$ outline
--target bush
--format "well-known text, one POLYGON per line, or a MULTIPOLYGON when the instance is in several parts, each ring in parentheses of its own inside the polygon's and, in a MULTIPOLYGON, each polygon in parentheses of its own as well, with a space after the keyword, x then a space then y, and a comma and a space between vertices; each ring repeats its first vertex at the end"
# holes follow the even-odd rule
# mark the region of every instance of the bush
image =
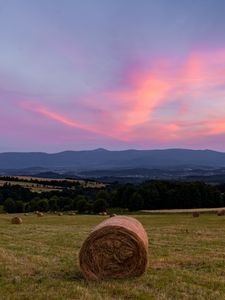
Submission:
POLYGON ((41 199, 37 204, 37 210, 40 211, 45 212, 49 210, 49 206, 48 199, 41 199))
POLYGON ((88 203, 86 199, 84 198, 86 197, 80 196, 80 198, 77 202, 77 207, 78 213, 84 213, 86 212, 88 207, 88 203))
POLYGON ((19 213, 23 213, 24 211, 25 206, 23 202, 21 201, 16 201, 16 212, 19 213))
POLYGON ((36 197, 32 199, 29 205, 30 211, 35 211, 40 210, 38 208, 38 204, 40 200, 40 198, 38 197, 36 197))
POLYGON ((9 198, 5 200, 3 204, 3 207, 4 211, 8 212, 9 213, 15 213, 16 211, 16 205, 15 201, 10 198, 9 198))
POLYGON ((94 214, 95 213, 105 212, 107 207, 107 203, 106 200, 102 199, 98 199, 94 202, 93 207, 94 214))
POLYGON ((130 210, 128 211, 137 211, 143 208, 144 201, 140 194, 138 192, 134 192, 136 193, 133 193, 131 197, 128 200, 128 207, 126 207, 130 210))
POLYGON ((57 211, 59 210, 58 201, 58 197, 56 196, 54 196, 50 198, 49 203, 49 209, 52 211, 57 211))

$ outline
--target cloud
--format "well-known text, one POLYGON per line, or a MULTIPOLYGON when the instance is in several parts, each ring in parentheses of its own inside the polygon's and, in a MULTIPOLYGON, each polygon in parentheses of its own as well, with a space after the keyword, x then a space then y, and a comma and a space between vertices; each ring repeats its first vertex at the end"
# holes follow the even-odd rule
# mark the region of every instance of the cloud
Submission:
POLYGON ((125 90, 113 91, 111 93, 114 97, 125 104, 126 108, 122 115, 120 127, 124 127, 124 135, 131 131, 130 138, 134 138, 136 129, 142 127, 151 131, 154 129, 153 133, 156 138, 164 140, 167 136, 172 139, 182 140, 184 132, 187 138, 191 138, 195 137, 199 134, 207 136, 225 133, 225 49, 213 51, 196 51, 192 53, 182 62, 176 62, 165 60, 166 63, 162 63, 163 60, 155 61, 153 68, 133 71, 129 69, 128 80, 128 84, 129 88, 125 90), (174 100, 177 104, 171 117, 163 115, 163 110, 174 102, 174 100), (161 111, 161 119, 156 118, 161 111), (201 121, 201 127, 195 125, 201 121))
POLYGON ((96 90, 78 97, 67 107, 68 102, 64 105, 56 107, 45 104, 36 104, 43 102, 38 100, 26 101, 20 101, 20 105, 27 111, 31 111, 43 116, 48 120, 56 122, 68 128, 77 129, 107 139, 122 141, 128 145, 133 144, 162 146, 181 145, 191 144, 196 145, 214 136, 222 136, 225 132, 225 49, 211 50, 195 50, 182 60, 176 60, 168 58, 159 58, 150 63, 146 60, 146 65, 134 66, 127 68, 127 72, 122 72, 124 85, 113 86, 108 89, 96 90))
POLYGON ((36 104, 30 101, 22 101, 21 103, 20 101, 20 106, 26 110, 28 110, 39 114, 43 116, 49 120, 52 120, 65 126, 71 128, 78 129, 97 135, 109 137, 113 138, 120 141, 119 137, 113 135, 113 132, 109 132, 103 128, 102 129, 102 130, 94 126, 90 126, 86 123, 81 123, 70 119, 59 113, 55 112, 51 110, 45 106, 36 104))

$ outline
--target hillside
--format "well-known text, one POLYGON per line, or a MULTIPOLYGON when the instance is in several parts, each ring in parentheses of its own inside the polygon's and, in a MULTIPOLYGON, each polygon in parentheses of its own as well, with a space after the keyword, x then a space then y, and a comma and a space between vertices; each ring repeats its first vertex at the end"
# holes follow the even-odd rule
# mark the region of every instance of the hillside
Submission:
POLYGON ((52 154, 36 152, 27 153, 9 152, 0 154, 0 169, 11 169, 34 168, 63 169, 78 171, 93 170, 120 169, 133 168, 157 168, 180 167, 213 167, 211 168, 225 167, 225 153, 208 150, 167 149, 163 150, 135 150, 113 151, 102 149, 95 149, 97 150, 83 151, 66 151, 52 154))

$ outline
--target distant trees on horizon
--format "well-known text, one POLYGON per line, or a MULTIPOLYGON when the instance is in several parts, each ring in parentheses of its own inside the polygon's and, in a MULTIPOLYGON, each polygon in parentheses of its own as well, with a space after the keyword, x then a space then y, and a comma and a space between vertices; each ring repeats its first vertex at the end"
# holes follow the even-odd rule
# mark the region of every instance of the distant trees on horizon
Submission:
POLYGON ((173 209, 211 207, 220 207, 225 206, 225 199, 224 195, 225 189, 225 184, 218 186, 214 186, 201 182, 181 182, 159 181, 149 181, 138 185, 128 184, 113 184, 101 189, 97 189, 78 186, 75 190, 68 187, 61 191, 42 192, 42 193, 31 192, 30 190, 19 185, 14 185, 6 184, 0 188, 0 204, 6 212, 13 213, 40 211, 44 212, 49 211, 68 211, 75 210, 79 213, 97 213, 105 211, 109 208, 118 208, 127 209, 130 211, 137 211, 143 209, 173 209))

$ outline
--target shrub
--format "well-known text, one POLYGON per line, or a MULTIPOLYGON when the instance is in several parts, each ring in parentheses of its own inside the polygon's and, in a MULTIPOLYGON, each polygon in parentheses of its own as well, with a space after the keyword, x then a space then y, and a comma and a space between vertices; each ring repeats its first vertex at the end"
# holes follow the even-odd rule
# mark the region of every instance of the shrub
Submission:
POLYGON ((94 214, 95 213, 105 212, 107 207, 107 203, 106 200, 102 199, 98 199, 94 202, 93 207, 94 214))
POLYGON ((144 201, 140 194, 138 192, 134 192, 136 193, 133 193, 131 197, 128 200, 128 207, 129 211, 135 211, 139 210, 143 208, 144 201))
POLYGON ((48 211, 49 207, 49 204, 47 199, 43 199, 39 200, 39 201, 37 205, 37 210, 40 211, 44 212, 48 211))
POLYGON ((23 202, 21 201, 16 201, 16 212, 19 213, 23 213, 25 209, 25 206, 23 202))
POLYGON ((88 203, 86 199, 84 198, 86 197, 81 196, 79 200, 77 202, 77 207, 78 213, 83 213, 87 211, 87 205, 88 207, 87 203, 88 203))
POLYGON ((10 198, 9 198, 5 200, 3 204, 3 208, 6 212, 11 213, 15 213, 16 211, 16 205, 15 201, 10 198))

